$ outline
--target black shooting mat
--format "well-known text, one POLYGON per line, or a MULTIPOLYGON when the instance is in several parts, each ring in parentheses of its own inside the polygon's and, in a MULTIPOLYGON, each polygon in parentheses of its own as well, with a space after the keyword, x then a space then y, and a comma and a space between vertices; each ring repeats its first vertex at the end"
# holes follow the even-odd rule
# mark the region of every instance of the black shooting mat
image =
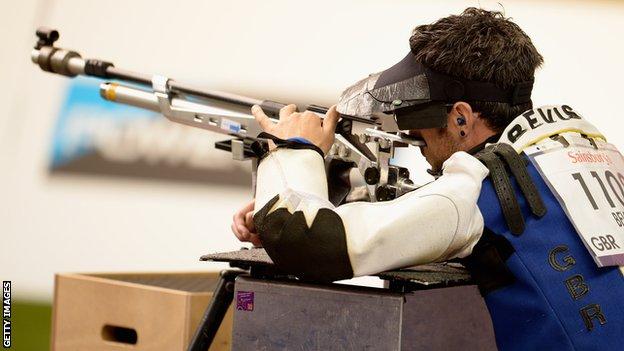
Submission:
POLYGON ((235 251, 226 252, 209 254, 201 256, 200 261, 206 261, 225 262, 246 265, 273 265, 273 262, 266 252, 263 248, 253 248, 251 249, 243 249, 235 251))
MULTIPOLYGON (((397 282, 402 282, 424 286, 438 286, 463 285, 472 283, 472 279, 468 270, 458 263, 445 263, 435 263, 379 273, 375 275, 382 279, 397 282)), ((250 249, 243 249, 236 251, 209 254, 201 256, 200 261, 227 262, 235 266, 272 266, 273 263, 271 259, 263 248, 254 248, 250 249)))

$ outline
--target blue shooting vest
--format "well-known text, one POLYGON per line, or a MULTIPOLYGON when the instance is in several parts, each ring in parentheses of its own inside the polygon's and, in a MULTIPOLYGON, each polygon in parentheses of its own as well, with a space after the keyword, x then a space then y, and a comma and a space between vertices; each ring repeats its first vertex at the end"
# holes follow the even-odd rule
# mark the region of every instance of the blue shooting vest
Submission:
POLYGON ((518 236, 511 234, 505 222, 492 182, 489 178, 484 181, 478 204, 491 237, 508 242, 512 248, 503 260, 503 266, 513 277, 501 286, 482 292, 493 322, 498 348, 504 350, 624 350, 624 278, 617 267, 598 268, 557 200, 531 162, 529 162, 528 170, 547 208, 547 214, 540 219, 531 214, 527 204, 512 176, 511 180, 526 223, 525 232, 518 236))

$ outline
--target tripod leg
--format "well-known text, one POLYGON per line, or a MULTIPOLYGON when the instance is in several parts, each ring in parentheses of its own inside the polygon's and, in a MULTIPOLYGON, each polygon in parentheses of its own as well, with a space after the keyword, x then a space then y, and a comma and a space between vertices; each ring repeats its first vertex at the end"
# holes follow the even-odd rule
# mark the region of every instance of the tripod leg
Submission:
POLYGON ((234 291, 234 281, 237 276, 247 272, 235 270, 225 270, 221 272, 220 277, 214 292, 213 297, 202 318, 188 347, 188 351, 204 351, 208 350, 233 299, 234 291))

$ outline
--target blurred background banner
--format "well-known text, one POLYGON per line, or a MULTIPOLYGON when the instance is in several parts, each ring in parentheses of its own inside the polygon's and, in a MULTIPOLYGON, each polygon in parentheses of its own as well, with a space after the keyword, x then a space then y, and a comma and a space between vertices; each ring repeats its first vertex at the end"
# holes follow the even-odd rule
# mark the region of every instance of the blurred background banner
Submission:
POLYGON ((187 181, 203 183, 237 185, 247 187, 251 187, 251 175, 249 167, 244 163, 232 161, 228 153, 215 149, 213 144, 228 137, 170 122, 157 113, 125 105, 113 103, 102 99, 99 94, 99 80, 81 77, 69 81, 64 99, 54 127, 51 143, 50 168, 53 173, 75 173, 85 175, 104 175, 134 177, 142 179, 163 179, 173 181, 187 181))

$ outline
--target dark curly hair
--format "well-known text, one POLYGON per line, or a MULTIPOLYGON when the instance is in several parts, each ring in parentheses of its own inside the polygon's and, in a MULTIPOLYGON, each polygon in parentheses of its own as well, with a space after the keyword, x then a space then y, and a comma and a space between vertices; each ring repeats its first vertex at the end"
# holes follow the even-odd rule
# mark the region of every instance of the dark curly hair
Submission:
MULTIPOLYGON (((414 29, 410 38, 410 46, 418 61, 434 70, 447 74, 471 80, 494 83, 504 89, 510 88, 517 83, 533 79, 535 70, 543 63, 543 59, 524 31, 500 12, 483 10, 472 7, 465 10, 459 15, 453 15, 440 19, 434 23, 419 26, 414 29)), ((479 112, 489 127, 498 132, 502 131, 514 117, 533 107, 531 102, 514 106, 504 103, 468 101, 474 111, 479 112)))

